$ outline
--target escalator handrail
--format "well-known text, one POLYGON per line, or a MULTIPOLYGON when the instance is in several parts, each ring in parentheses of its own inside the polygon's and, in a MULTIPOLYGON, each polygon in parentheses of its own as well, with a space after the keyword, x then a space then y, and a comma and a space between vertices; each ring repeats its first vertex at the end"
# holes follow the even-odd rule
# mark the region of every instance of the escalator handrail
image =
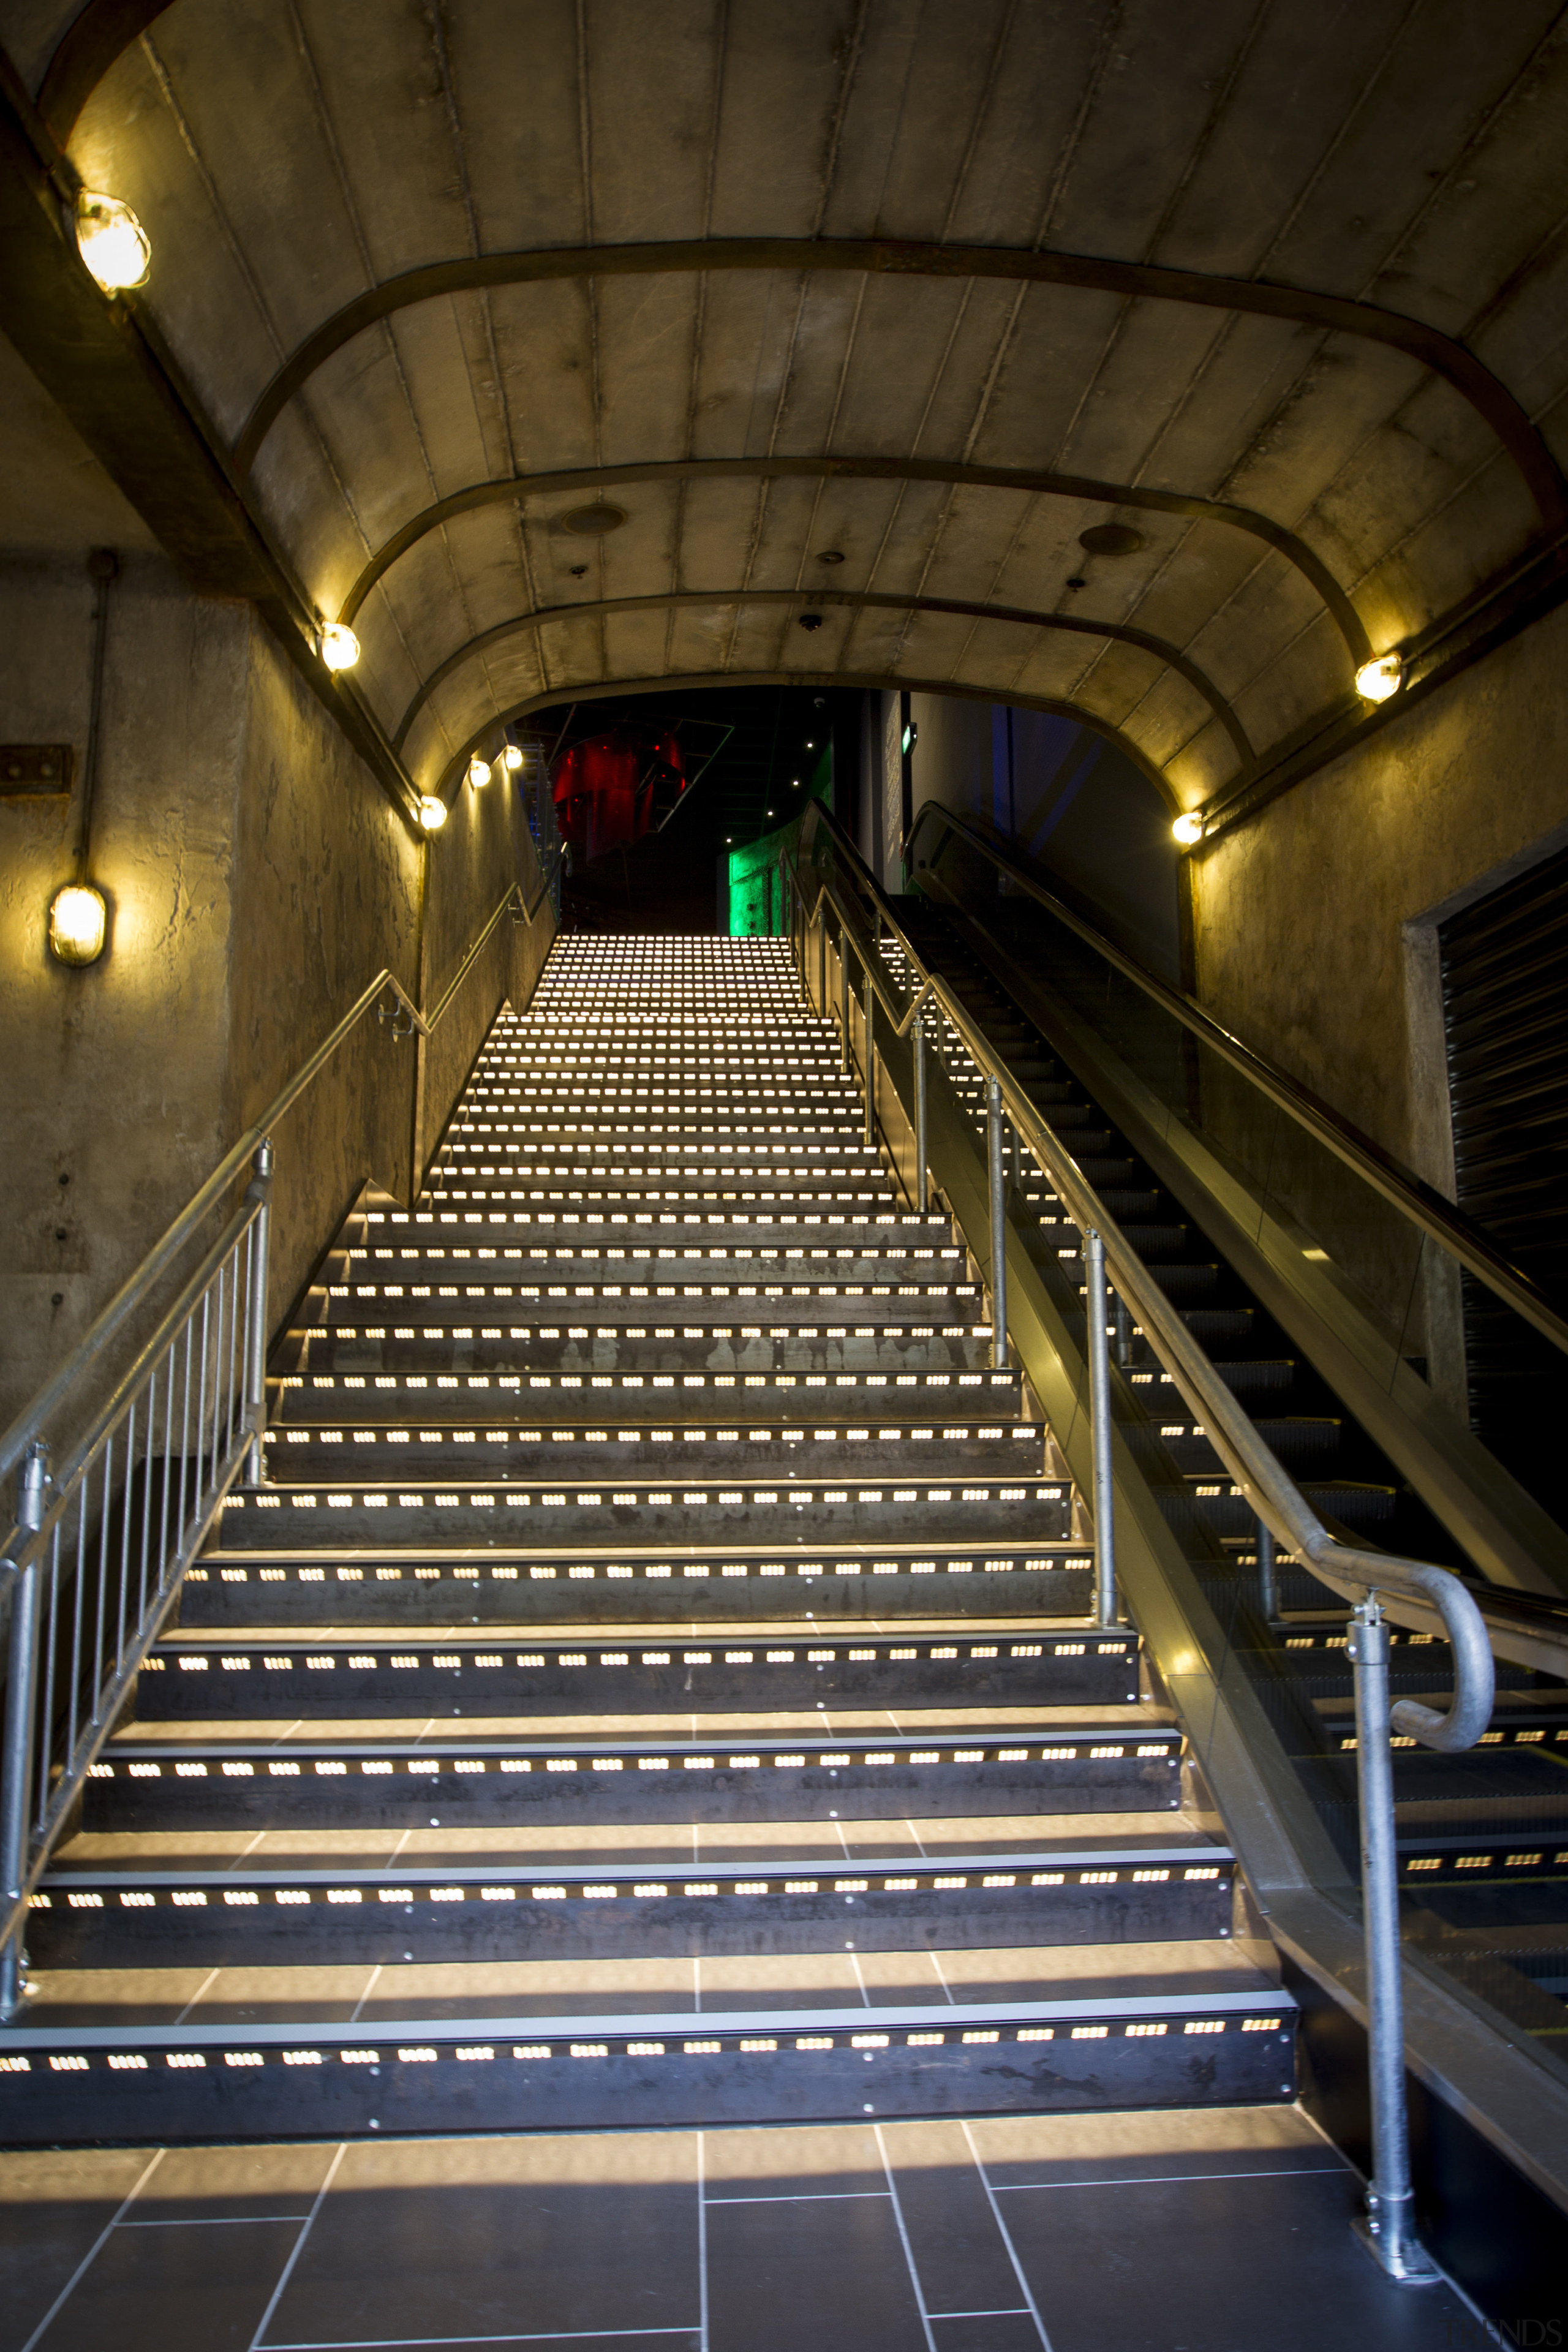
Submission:
POLYGON ((905 849, 911 871, 918 872, 913 848, 923 825, 939 823, 979 852, 1207 1047, 1215 1051, 1441 1246, 1557 1348, 1568 1353, 1568 1320, 1557 1313, 1529 1276, 1508 1260, 1473 1220, 1309 1089, 1234 1035, 1192 999, 1155 975, 1060 900, 971 821, 929 800, 915 815, 905 849))
MULTIPOLYGON (((1493 1685, 1491 1643, 1479 1600, 1451 1570, 1343 1545, 1326 1528, 1152 1277, 1061 1139, 1023 1089, 946 982, 928 970, 889 900, 835 819, 816 803, 803 819, 797 843, 804 849, 809 828, 826 830, 837 855, 847 859, 860 895, 870 899, 914 976, 907 1007, 897 1006, 861 927, 830 878, 802 876, 799 862, 782 850, 807 925, 829 905, 845 931, 861 931, 855 944, 875 992, 900 1033, 926 1001, 935 1003, 984 1077, 997 1079, 1006 1113, 1080 1232, 1097 1231, 1104 1241, 1107 1272, 1255 1513, 1289 1553, 1332 1589, 1364 1598, 1382 1591, 1419 1601, 1437 1611, 1454 1651, 1456 1675, 1453 1701, 1444 1716, 1407 1700, 1394 1710, 1398 1727, 1427 1746, 1454 1750, 1473 1745, 1491 1715, 1493 1685)), ((1568 1652, 1568 1623, 1561 1639, 1568 1652)))

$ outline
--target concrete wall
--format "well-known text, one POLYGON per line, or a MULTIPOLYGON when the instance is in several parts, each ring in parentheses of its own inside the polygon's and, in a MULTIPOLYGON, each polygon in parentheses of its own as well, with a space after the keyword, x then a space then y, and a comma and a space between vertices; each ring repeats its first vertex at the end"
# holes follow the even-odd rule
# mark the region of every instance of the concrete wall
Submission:
POLYGON ((1384 728, 1360 751, 1343 758, 1192 860, 1198 991, 1210 1010, 1451 1196, 1453 1171, 1435 940, 1436 922, 1563 843, 1568 826, 1568 614, 1561 609, 1384 728))
MULTIPOLYGON (((161 557, 133 554, 111 593, 91 872, 110 900, 110 947, 95 966, 69 971, 47 956, 45 917, 52 891, 70 877, 76 799, 0 799, 0 1046, 8 1079, 0 1102, 0 1149, 9 1211, 0 1248, 0 1426, 26 1403, 225 1152, 384 965, 416 998, 435 1002, 511 879, 537 877, 516 788, 498 779, 482 795, 465 787, 446 828, 428 844, 415 837, 247 607, 191 597, 161 557)), ((502 999, 525 1000, 549 940, 547 908, 529 933, 503 919, 428 1048, 396 1042, 373 1020, 363 1024, 279 1129, 273 1301, 282 1311, 367 1177, 406 1197, 502 999)), ((0 740, 86 741, 92 592, 79 561, 11 560, 0 568, 0 740)))

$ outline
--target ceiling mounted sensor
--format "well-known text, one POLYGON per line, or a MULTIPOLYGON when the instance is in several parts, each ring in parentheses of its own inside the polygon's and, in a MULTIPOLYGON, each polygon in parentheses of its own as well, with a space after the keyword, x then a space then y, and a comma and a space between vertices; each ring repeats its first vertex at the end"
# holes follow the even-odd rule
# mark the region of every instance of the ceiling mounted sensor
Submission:
POLYGON ((835 549, 828 549, 819 551, 818 561, 828 565, 837 565, 845 561, 844 551, 835 549))
POLYGON ((622 527, 628 519, 625 510, 610 503, 597 502, 569 510, 557 518, 556 528, 571 535, 592 538, 605 536, 622 527))
POLYGON ((1146 543, 1144 535, 1130 526, 1118 523, 1106 523, 1090 526, 1079 534, 1079 543, 1087 552, 1106 557, 1122 557, 1140 551, 1146 543))
POLYGON ((798 616, 798 625, 808 633, 814 632, 823 626, 823 615, 816 612, 805 612, 798 616))

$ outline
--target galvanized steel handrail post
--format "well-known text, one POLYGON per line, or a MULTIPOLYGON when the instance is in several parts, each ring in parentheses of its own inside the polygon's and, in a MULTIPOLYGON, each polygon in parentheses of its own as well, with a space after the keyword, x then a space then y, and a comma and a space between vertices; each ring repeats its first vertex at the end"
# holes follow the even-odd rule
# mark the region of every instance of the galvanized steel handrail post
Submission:
POLYGON ((1093 1486, 1092 1503, 1097 1622, 1105 1628, 1115 1624, 1117 1614, 1114 1517, 1114 1483, 1104 1242, 1099 1230, 1090 1226, 1083 1234, 1083 1249, 1093 1486))
POLYGON ((914 1203, 917 1214, 924 1217, 928 1205, 928 1111, 924 1017, 918 1014, 911 1024, 912 1087, 913 1094, 915 1168, 914 1203))
POLYGON ((863 1074, 865 1102, 864 1142, 869 1150, 875 1142, 875 1081, 876 1052, 874 1034, 875 991, 871 963, 868 960, 864 963, 863 1048, 863 1074))
POLYGON ((259 1486, 263 1477, 262 1443, 266 1427, 266 1352, 269 1326, 268 1308, 269 1273, 270 1197, 274 1159, 271 1139, 265 1139, 255 1154, 253 1180, 244 1198, 256 1203, 251 1259, 251 1297, 248 1303, 246 1408, 251 1437, 245 1475, 247 1484, 259 1486))
MULTIPOLYGON (((26 1891, 28 1818, 31 1796, 31 1757, 38 1643, 38 1559, 36 1547, 28 1545, 20 1562, 5 1562, 13 1572, 4 1751, 0 1757, 0 1900, 7 1916, 19 1910, 26 1891)), ((48 1448, 36 1441, 26 1455, 18 1503, 18 1528, 34 1537, 42 1527, 48 1448)), ((0 1946, 0 2021, 13 2016, 20 1998, 22 1940, 25 1916, 15 1917, 0 1946)))
POLYGON ((1374 1592, 1357 1604, 1347 1630, 1347 1653, 1354 1669, 1366 1994, 1369 2015, 1369 2081, 1372 2116, 1373 2168, 1367 2187, 1364 2215, 1353 2226, 1387 2274, 1403 2284, 1436 2284, 1441 2275, 1415 2234, 1405 2075, 1405 2039, 1388 1668, 1390 1644, 1387 1623, 1374 1592))
POLYGON ((994 1369, 1005 1369, 1008 1359, 1006 1272, 1005 1258, 1006 1215, 1001 1084, 994 1075, 987 1082, 987 1159, 992 1307, 992 1362, 994 1369))
POLYGON ((916 833, 929 820, 978 852, 1027 896, 1033 898, 1191 1034, 1239 1071, 1345 1165, 1351 1168, 1557 1347, 1568 1352, 1568 1325, 1525 1275, 1500 1255, 1485 1233, 1451 1203, 1295 1080, 1243 1043, 1202 1008, 1100 933, 1005 855, 970 822, 928 801, 917 814, 908 839, 911 851, 916 833))

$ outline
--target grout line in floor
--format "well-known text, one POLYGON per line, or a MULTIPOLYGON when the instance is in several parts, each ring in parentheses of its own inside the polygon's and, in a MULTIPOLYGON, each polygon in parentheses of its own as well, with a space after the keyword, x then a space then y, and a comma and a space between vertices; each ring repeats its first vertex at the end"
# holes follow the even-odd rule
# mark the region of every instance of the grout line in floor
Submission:
POLYGON ((700 2352, 709 2352, 710 2308, 706 2210, 707 2207, 705 2159, 705 2136, 700 2129, 696 2136, 696 2179, 698 2241, 700 2336, 700 2352))
POLYGON ((347 2153, 350 2143, 346 2140, 339 2144, 329 2167, 251 2338, 248 2352, 258 2352, 274 2313, 283 2295, 337 2171, 347 2153))
POLYGON ((1037 2329, 1044 2352, 1053 2352, 1050 2339, 1040 2315, 1032 2288, 1025 2273, 1014 2242, 996 2200, 996 2194, 974 2141, 969 2121, 963 2120, 961 2128, 987 2200, 994 2221, 1037 2329))
POLYGON ((167 2152, 165 2148, 159 2148, 153 2154, 121 2202, 80 2261, 56 2298, 21 2347, 19 2352, 32 2352, 89 2268, 167 2152))
POLYGON ((920 2279, 907 2225, 880 2125, 873 2126, 873 2135, 883 2168, 897 2229, 928 2352, 938 2352, 930 2315, 920 2279))

